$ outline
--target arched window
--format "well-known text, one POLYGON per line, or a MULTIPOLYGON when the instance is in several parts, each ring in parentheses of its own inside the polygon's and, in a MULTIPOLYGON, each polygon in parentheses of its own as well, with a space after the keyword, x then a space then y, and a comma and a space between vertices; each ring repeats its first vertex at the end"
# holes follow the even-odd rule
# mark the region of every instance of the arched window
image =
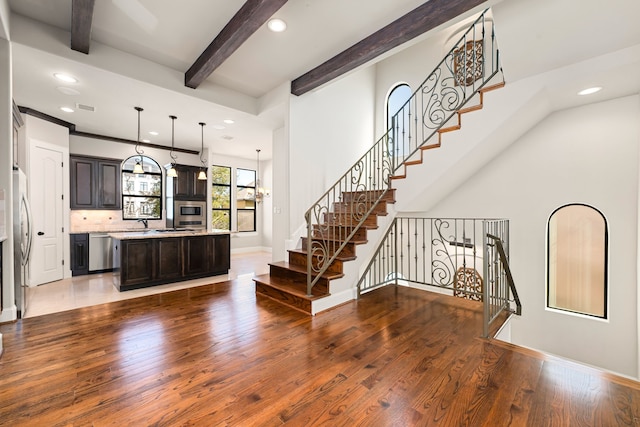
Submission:
POLYGON ((548 221, 547 242, 548 247, 547 278, 547 307, 603 318, 607 318, 607 279, 608 229, 606 220, 600 211, 590 206, 581 204, 569 204, 559 208, 552 213, 548 221))
POLYGON ((408 154, 408 149, 410 118, 414 112, 410 112, 410 106, 406 104, 412 94, 410 86, 404 82, 395 86, 388 94, 386 106, 386 115, 387 129, 391 130, 390 135, 391 140, 389 149, 396 157, 402 157, 408 154))
POLYGON ((136 155, 125 160, 122 165, 122 207, 123 219, 130 219, 134 220, 141 219, 162 219, 162 170, 157 162, 151 158, 143 155, 136 155), (133 172, 135 165, 139 162, 145 172, 142 174, 137 174, 133 172))

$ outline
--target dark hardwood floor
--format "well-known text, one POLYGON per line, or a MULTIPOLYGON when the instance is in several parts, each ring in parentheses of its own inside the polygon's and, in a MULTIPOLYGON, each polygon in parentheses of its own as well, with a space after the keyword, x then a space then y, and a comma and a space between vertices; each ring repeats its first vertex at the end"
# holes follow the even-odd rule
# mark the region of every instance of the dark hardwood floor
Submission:
POLYGON ((187 289, 21 320, 0 326, 6 351, 0 361, 0 425, 17 426, 134 426, 227 425, 250 426, 355 426, 609 426, 640 425, 640 385, 635 382, 507 344, 481 339, 481 311, 473 303, 442 295, 405 288, 386 287, 364 295, 360 300, 312 317, 255 294, 254 283, 247 279, 187 289))

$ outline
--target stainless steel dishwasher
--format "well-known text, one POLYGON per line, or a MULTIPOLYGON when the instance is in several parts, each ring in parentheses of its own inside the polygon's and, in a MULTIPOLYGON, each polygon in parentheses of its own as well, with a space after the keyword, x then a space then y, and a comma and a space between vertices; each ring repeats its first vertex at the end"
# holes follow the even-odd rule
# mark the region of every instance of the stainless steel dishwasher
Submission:
POLYGON ((89 233, 89 272, 93 272, 113 269, 113 257, 112 238, 106 233, 89 233))

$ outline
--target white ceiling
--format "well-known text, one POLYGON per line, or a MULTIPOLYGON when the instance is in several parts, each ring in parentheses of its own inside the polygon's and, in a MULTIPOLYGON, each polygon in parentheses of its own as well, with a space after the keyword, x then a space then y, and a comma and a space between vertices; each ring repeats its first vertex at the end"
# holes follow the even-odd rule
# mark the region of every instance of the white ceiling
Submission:
MULTIPOLYGON (((184 87, 184 73, 246 0, 97 0, 93 16, 92 39, 89 56, 69 48, 71 0, 8 0, 12 12, 10 25, 13 54, 14 99, 16 103, 76 124, 76 130, 135 140, 136 136, 136 106, 142 106, 142 136, 157 144, 171 146, 171 115, 176 115, 176 146, 200 150, 200 122, 206 122, 204 142, 215 153, 254 159, 256 147, 262 149, 261 159, 271 159, 271 134, 285 123, 281 100, 289 95, 288 82, 296 78, 420 5, 427 0, 289 0, 274 16, 286 21, 289 27, 285 33, 272 33, 262 26, 196 90, 184 87), (76 103, 95 106, 96 112, 78 111, 68 114, 58 110, 63 104, 74 107, 76 103), (63 84, 53 79, 53 72, 69 72, 80 80, 75 84, 63 84), (56 88, 63 86, 75 88, 80 95, 65 95, 56 88), (148 135, 151 130, 159 131, 159 136, 148 135), (230 125, 223 123, 225 118, 236 122, 230 125)), ((508 83, 566 67, 568 71, 563 81, 557 80, 548 86, 550 102, 557 108, 565 108, 587 100, 574 96, 578 88, 591 83, 606 86, 593 100, 640 92, 640 0, 616 0, 603 7, 601 0, 490 0, 483 5, 493 4, 502 61, 508 83), (597 63, 587 61, 596 56, 602 58, 597 63)))
POLYGON ((98 0, 94 8, 90 54, 86 55, 69 50, 71 0, 9 0, 11 11, 11 38, 14 43, 14 98, 17 103, 76 124, 77 130, 130 139, 136 139, 136 104, 146 109, 142 114, 143 137, 157 144, 170 145, 171 114, 176 115, 176 147, 200 149, 200 121, 206 122, 205 143, 215 153, 254 158, 256 148, 261 148, 265 159, 271 158, 271 131, 284 123, 281 110, 266 111, 262 106, 273 94, 283 92, 283 85, 308 71, 367 36, 422 4, 426 0, 289 0, 275 15, 289 24, 285 33, 273 33, 264 26, 255 33, 196 90, 184 87, 184 73, 243 4, 246 0, 98 0), (78 78, 79 83, 66 85, 55 81, 51 75, 57 71, 66 71, 78 78), (75 107, 75 102, 96 107, 96 112, 64 113, 58 109, 64 105, 75 107), (55 89, 60 86, 69 86, 79 91, 80 95, 68 96, 55 89), (228 118, 236 120, 232 126, 221 122, 228 118), (146 133, 154 129, 161 134, 154 137, 146 133), (225 125, 226 129, 213 129, 214 125, 225 125))

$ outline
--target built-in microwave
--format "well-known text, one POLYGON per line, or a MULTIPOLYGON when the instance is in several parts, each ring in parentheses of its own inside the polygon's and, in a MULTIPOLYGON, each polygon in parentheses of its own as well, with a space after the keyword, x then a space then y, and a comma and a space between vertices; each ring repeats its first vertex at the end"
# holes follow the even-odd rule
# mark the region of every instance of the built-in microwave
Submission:
POLYGON ((173 227, 178 228, 206 228, 206 202, 202 201, 174 201, 174 222, 173 227))

